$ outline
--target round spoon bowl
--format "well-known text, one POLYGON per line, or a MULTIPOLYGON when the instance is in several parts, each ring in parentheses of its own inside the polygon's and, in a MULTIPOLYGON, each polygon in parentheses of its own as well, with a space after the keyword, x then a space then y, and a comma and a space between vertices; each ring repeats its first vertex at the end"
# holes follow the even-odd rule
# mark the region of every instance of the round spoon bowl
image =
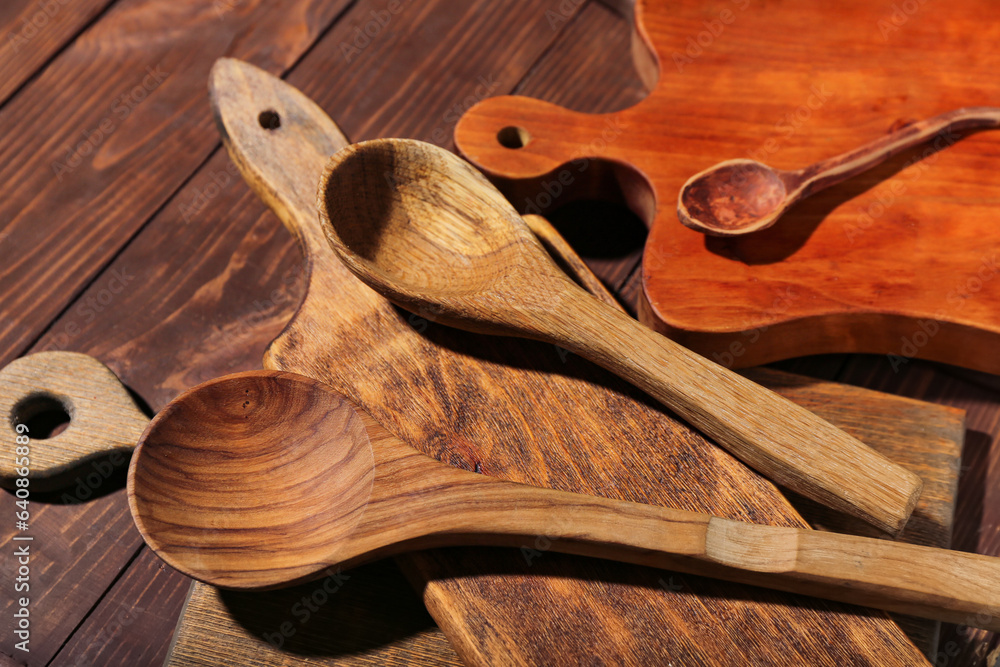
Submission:
POLYGON ((461 295, 485 291, 510 268, 504 261, 505 250, 519 238, 510 230, 525 227, 514 209, 502 199, 479 172, 451 153, 418 141, 393 139, 362 142, 343 149, 333 157, 320 186, 321 214, 327 236, 345 262, 354 266, 387 289, 408 294, 431 292, 441 295, 461 295))
POLYGON ((176 569, 197 579, 232 588, 266 588, 314 578, 317 573, 338 560, 336 545, 345 543, 366 509, 374 479, 374 458, 365 425, 348 401, 319 383, 292 374, 256 372, 214 380, 186 392, 153 419, 135 450, 128 475, 129 502, 138 530, 155 552, 176 569))
POLYGON ((724 162, 691 178, 683 187, 679 198, 678 217, 685 225, 706 233, 721 235, 741 234, 765 228, 774 223, 784 210, 787 197, 786 185, 780 175, 768 166, 753 160, 739 159, 724 162))

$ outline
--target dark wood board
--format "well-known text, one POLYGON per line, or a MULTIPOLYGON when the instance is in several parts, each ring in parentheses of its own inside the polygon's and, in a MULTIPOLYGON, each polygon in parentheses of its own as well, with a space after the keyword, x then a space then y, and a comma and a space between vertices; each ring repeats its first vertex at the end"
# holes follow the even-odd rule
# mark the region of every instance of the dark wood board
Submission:
MULTIPOLYGON (((158 406, 189 385, 227 371, 256 367, 265 344, 278 333, 303 292, 296 250, 288 236, 234 177, 223 157, 212 157, 158 212, 151 232, 139 233, 103 275, 101 264, 91 267, 97 279, 76 302, 50 284, 56 299, 69 305, 59 320, 44 324, 50 333, 36 348, 66 344, 56 336, 74 322, 81 330, 71 347, 92 352, 110 363, 152 406, 158 406), (97 297, 117 268, 135 274, 134 267, 144 268, 143 281, 130 283, 128 300, 108 308, 92 323, 75 312, 87 295, 97 297), (201 260, 190 260, 194 253, 202 253, 201 260)), ((569 46, 559 30, 551 31, 543 11, 559 11, 557 2, 535 4, 537 14, 525 13, 523 3, 512 3, 492 31, 482 31, 475 46, 439 68, 411 71, 412 62, 384 61, 349 76, 343 71, 352 69, 333 48, 296 83, 322 102, 354 137, 404 133, 403 125, 421 126, 410 133, 424 139, 439 125, 450 135, 450 123, 443 118, 450 108, 476 93, 477 77, 503 69, 489 60, 489 46, 528 24, 541 29, 521 39, 542 41, 527 80, 553 63, 556 71, 543 84, 555 99, 571 89, 581 111, 606 110, 607 83, 633 76, 630 65, 611 51, 603 64, 611 74, 599 80, 558 64, 560 55, 569 46), (421 111, 402 111, 394 102, 396 93, 405 97, 419 91, 421 111), (384 96, 377 83, 379 78, 390 90, 384 96), (357 97, 363 106, 354 113, 357 97)), ((973 420, 992 425, 998 409, 998 394, 987 390, 973 400, 958 399, 973 420)), ((126 627, 116 639, 141 651, 146 643, 171 636, 173 622, 137 633, 138 623, 126 627)), ((959 513, 957 532, 996 536, 997 524, 988 512, 959 513)), ((52 534, 79 531, 76 520, 88 509, 77 507, 44 521, 52 534)), ((595 252, 595 268, 607 267, 615 276, 634 276, 635 264, 595 252)), ((402 19, 369 47, 373 53, 415 29, 412 21, 402 19)), ((975 460, 990 461, 996 454, 996 428, 984 426, 974 450, 986 454, 975 460)), ((929 381, 920 383, 913 392, 941 400, 932 388, 950 377, 939 368, 928 368, 929 381)), ((112 589, 93 610, 114 609, 135 599, 121 589, 112 589)), ((91 561, 109 557, 108 550, 121 536, 108 536, 80 556, 91 561)), ((976 638, 971 653, 947 658, 947 665, 972 665, 971 654, 985 654, 989 639, 976 638)), ((436 3, 419 16, 433 39, 441 7, 436 3)), ((498 93, 511 90, 525 72, 510 68, 498 93)), ((92 605, 67 597, 61 602, 84 618, 92 605)), ((795 365, 825 374, 839 365, 822 361, 795 365)), ((117 210, 107 224, 143 225, 117 210)), ((199 109, 207 109, 202 82, 190 102, 199 109)), ((1000 466, 980 468, 985 489, 1000 466)), ((360 16, 382 5, 360 2, 356 6, 360 16)), ((12 247, 10 236, 0 239, 0 254, 12 247)), ((584 3, 580 16, 596 11, 594 3, 584 3)), ((138 562, 125 556, 116 569, 138 562)), ((0 292, 6 299, 12 286, 3 282, 0 292)), ((0 236, 7 230, 8 219, 0 218, 0 236)), ((78 630, 76 642, 86 643, 89 638, 78 630)), ((18 323, 16 313, 4 311, 4 316, 18 323)), ((989 539, 980 543, 998 553, 989 539)), ((862 358, 861 367, 878 364, 862 358)), ((982 506, 982 494, 970 506, 982 506)))
MULTIPOLYGON (((0 208, 7 259, 0 267, 0 287, 6 296, 0 323, 0 362, 5 363, 26 350, 122 247, 210 155, 217 142, 204 94, 208 71, 216 56, 238 56, 279 73, 294 62, 349 2, 302 0, 279 5, 259 0, 222 1, 122 0, 57 56, 36 78, 0 109, 0 125, 7 130, 0 148, 0 178, 6 185, 0 208)), ((104 304, 78 306, 84 318, 93 318, 104 304)), ((61 333, 67 340, 80 332, 79 326, 61 333)), ((121 278, 108 290, 122 290, 121 278)))
POLYGON ((72 2, 65 0, 7 0, 0 7, 0 35, 4 36, 0 44, 0 107, 53 56, 70 42, 116 0, 80 0, 72 2))
POLYGON ((676 212, 678 191, 688 178, 722 160, 751 157, 784 169, 796 169, 849 150, 911 122, 956 108, 996 104, 997 27, 981 20, 993 5, 980 0, 882 5, 858 0, 840 3, 641 0, 635 4, 638 26, 635 52, 639 69, 653 88, 649 96, 631 108, 604 114, 576 113, 523 96, 491 99, 472 109, 457 126, 459 151, 498 181, 520 207, 535 212, 551 204, 550 190, 563 191, 562 197, 597 196, 624 201, 652 227, 644 253, 642 321, 724 365, 744 367, 800 355, 836 352, 874 352, 932 359, 997 373, 1000 365, 990 351, 1000 339, 1000 286, 991 239, 1000 192, 990 175, 1000 148, 998 132, 948 133, 793 207, 773 228, 738 238, 709 238, 678 223, 676 212), (516 127, 531 140, 514 150, 497 139, 504 127, 516 127))

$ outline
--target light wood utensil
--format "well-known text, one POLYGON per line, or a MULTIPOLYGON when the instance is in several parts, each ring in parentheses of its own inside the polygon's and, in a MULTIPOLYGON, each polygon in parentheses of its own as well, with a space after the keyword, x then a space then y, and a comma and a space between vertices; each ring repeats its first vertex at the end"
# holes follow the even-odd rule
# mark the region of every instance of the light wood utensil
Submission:
POLYGON ((368 560, 412 550, 467 544, 526 547, 545 535, 553 550, 687 572, 796 592, 1000 631, 1000 561, 994 558, 867 538, 745 523, 704 514, 525 486, 446 466, 408 446, 323 383, 304 376, 276 371, 254 371, 212 380, 182 394, 155 417, 140 440, 128 472, 128 496, 133 517, 146 542, 168 563, 190 576, 224 588, 269 589, 307 581, 368 560))
POLYGON ((912 124, 854 150, 794 171, 778 170, 752 159, 738 159, 723 161, 689 179, 679 193, 677 211, 679 220, 688 227, 707 234, 719 236, 736 236, 768 228, 798 201, 870 169, 906 150, 919 145, 938 135, 1000 126, 1000 108, 974 107, 955 110, 912 124))
POLYGON ((88 355, 71 352, 42 352, 14 360, 0 371, 0 414, 9 421, 30 425, 33 419, 45 413, 63 414, 70 426, 52 437, 42 438, 44 434, 29 430, 30 452, 28 465, 18 465, 19 458, 8 454, 0 458, 0 485, 11 489, 22 471, 30 481, 30 488, 36 491, 48 491, 63 488, 73 480, 81 465, 105 457, 128 456, 149 421, 113 372, 103 364, 88 355))
POLYGON ((902 530, 923 485, 918 477, 804 409, 647 329, 616 309, 594 298, 568 279, 554 263, 509 203, 473 167, 441 148, 411 140, 375 140, 344 148, 331 160, 320 187, 320 212, 327 237, 350 271, 398 305, 423 317, 475 332, 520 336, 554 343, 591 360, 643 389, 759 472, 805 496, 868 521, 893 535, 902 530))

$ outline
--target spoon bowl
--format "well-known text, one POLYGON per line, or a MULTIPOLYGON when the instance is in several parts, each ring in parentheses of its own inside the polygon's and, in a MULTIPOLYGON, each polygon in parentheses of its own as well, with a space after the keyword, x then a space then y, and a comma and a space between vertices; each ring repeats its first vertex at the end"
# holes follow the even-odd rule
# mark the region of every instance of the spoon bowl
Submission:
POLYGON ((737 159, 721 163, 692 177, 682 188, 678 206, 678 215, 681 222, 688 226, 711 235, 728 235, 734 233, 747 233, 771 226, 784 212, 788 207, 787 186, 783 174, 757 161, 746 159, 737 159))
POLYGON ((467 311, 470 297, 504 292, 504 282, 520 268, 535 272, 551 270, 544 263, 525 266, 518 246, 542 247, 511 206, 496 197, 495 189, 472 167, 447 152, 422 142, 406 140, 375 140, 350 146, 337 153, 337 169, 327 169, 320 187, 320 207, 324 220, 336 220, 336 225, 324 224, 324 230, 343 260, 355 273, 361 272, 382 291, 395 295, 395 300, 418 304, 419 313, 439 321, 467 311), (422 297, 431 292, 437 297, 433 302, 422 297))
POLYGON ((350 535, 366 509, 374 478, 374 462, 370 442, 362 419, 346 399, 332 392, 316 389, 317 384, 286 374, 246 373, 211 381, 178 397, 152 420, 139 442, 129 472, 130 506, 141 535, 170 565, 192 577, 238 588, 250 583, 256 587, 268 587, 311 578, 329 563, 349 559, 350 535))
POLYGON ((145 541, 165 561, 186 574, 217 586, 240 589, 264 589, 290 585, 332 574, 331 569, 413 549, 473 544, 523 547, 544 534, 555 551, 606 558, 816 595, 954 622, 973 616, 985 628, 1000 629, 992 613, 1000 603, 1000 567, 996 558, 802 529, 748 524, 709 515, 526 486, 452 468, 408 447, 326 385, 291 373, 257 371, 214 380, 186 392, 169 404, 150 424, 136 448, 129 471, 128 492, 131 513, 145 541), (912 566, 901 573, 901 561, 912 566))

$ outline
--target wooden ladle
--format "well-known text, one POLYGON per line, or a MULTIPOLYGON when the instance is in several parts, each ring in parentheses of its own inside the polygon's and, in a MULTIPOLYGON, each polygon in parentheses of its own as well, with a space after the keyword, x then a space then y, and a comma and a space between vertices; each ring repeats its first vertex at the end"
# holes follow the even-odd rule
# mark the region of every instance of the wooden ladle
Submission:
POLYGON ((441 148, 411 140, 378 140, 352 145, 338 152, 327 168, 320 189, 320 211, 326 235, 353 274, 397 304, 427 318, 472 331, 526 337, 554 343, 598 363, 649 393, 759 472, 807 497, 858 517, 894 535, 903 527, 923 486, 919 478, 808 411, 668 340, 582 290, 560 271, 510 204, 473 167, 441 148))
POLYGON ((1000 561, 994 558, 868 538, 744 523, 703 514, 532 487, 449 467, 404 444, 327 385, 305 376, 275 371, 255 371, 209 381, 179 396, 154 418, 138 443, 128 473, 128 498, 134 519, 147 544, 175 569, 210 584, 235 589, 278 588, 331 574, 339 568, 405 551, 453 545, 529 546, 545 535, 554 550, 710 576, 1000 631, 1000 561))
POLYGON ((680 191, 677 210, 680 221, 686 226, 709 235, 730 236, 746 234, 770 227, 794 204, 804 198, 874 167, 900 152, 924 143, 936 135, 941 136, 929 150, 938 150, 954 143, 957 137, 948 137, 949 133, 1000 126, 1000 108, 974 107, 955 110, 912 124, 851 151, 795 171, 777 170, 752 159, 737 159, 724 161, 697 174, 687 181, 680 191))

